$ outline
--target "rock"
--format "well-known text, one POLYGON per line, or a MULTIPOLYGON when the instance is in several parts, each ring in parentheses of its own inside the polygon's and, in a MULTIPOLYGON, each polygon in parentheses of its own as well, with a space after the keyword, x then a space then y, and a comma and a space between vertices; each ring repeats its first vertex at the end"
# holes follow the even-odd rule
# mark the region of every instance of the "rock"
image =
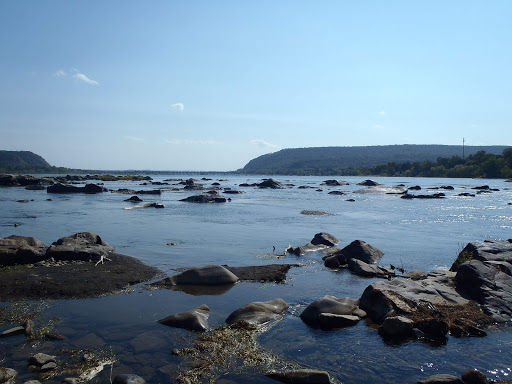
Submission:
POLYGON ((240 281, 272 282, 281 283, 285 281, 287 276, 287 272, 293 267, 300 267, 300 264, 272 264, 268 265, 255 266, 241 267, 232 267, 225 265, 223 266, 239 278, 240 281))
POLYGON ((32 237, 19 236, 15 235, 12 235, 6 238, 0 238, 0 266, 9 266, 19 264, 32 264, 41 261, 45 258, 45 254, 47 246, 40 241, 32 237))
POLYGON ((401 196, 402 199, 440 199, 445 198, 445 194, 443 193, 436 193, 429 195, 422 194, 418 195, 415 195, 406 193, 401 196))
POLYGON ((342 180, 334 180, 330 179, 332 180, 325 180, 325 181, 321 183, 321 185, 332 186, 343 186, 348 185, 348 183, 342 180))
POLYGON ((34 328, 34 321, 30 319, 29 319, 25 321, 23 325, 25 334, 29 337, 32 335, 34 328))
POLYGON ((67 184, 57 183, 51 186, 48 186, 47 193, 55 193, 59 194, 74 193, 78 193, 93 194, 100 193, 108 191, 107 189, 98 185, 94 184, 87 184, 83 187, 79 187, 67 184))
POLYGON ((414 321, 407 318, 403 316, 388 316, 384 321, 378 329, 378 333, 382 336, 394 338, 406 338, 411 336, 414 325, 414 321))
POLYGON ((0 174, 0 186, 38 186, 50 184, 54 182, 52 178, 48 177, 43 177, 41 178, 30 175, 26 175, 14 174, 16 175, 8 174, 0 174))
POLYGON ((69 377, 64 379, 63 378, 62 384, 81 384, 82 380, 78 378, 73 378, 69 377))
POLYGON ((386 281, 379 281, 372 284, 365 289, 360 299, 359 307, 368 313, 368 315, 375 323, 380 324, 389 316, 405 315, 410 318, 410 315, 420 310, 425 306, 441 307, 462 306, 466 305, 470 302, 460 295, 455 289, 452 279, 454 274, 450 272, 429 273, 426 277, 420 280, 413 280, 409 279, 386 281))
POLYGON ((329 215, 330 213, 326 211, 308 210, 304 210, 300 212, 300 213, 304 215, 329 215))
POLYGON ((178 314, 172 315, 157 321, 161 324, 173 327, 182 328, 189 330, 194 331, 202 332, 208 329, 208 319, 210 312, 210 308, 206 305, 202 305, 189 311, 178 314))
POLYGON ((366 263, 358 259, 350 258, 348 261, 348 269, 353 273, 359 276, 368 277, 372 277, 389 278, 395 275, 394 271, 388 267, 384 267, 366 263))
POLYGON ((446 374, 437 374, 435 375, 430 376, 424 380, 418 381, 418 384, 464 384, 461 379, 455 376, 446 374))
POLYGON ((144 201, 137 196, 135 195, 123 201, 128 202, 140 202, 144 201))
POLYGON ((256 184, 259 188, 263 188, 280 189, 284 188, 284 185, 280 182, 274 179, 270 178, 271 179, 262 179, 264 180, 260 183, 256 184))
POLYGON ((226 323, 231 324, 235 323, 239 321, 244 321, 250 324, 260 325, 275 319, 288 308, 288 304, 283 299, 278 298, 276 299, 264 302, 254 302, 246 305, 232 312, 226 320, 226 323))
POLYGON ((13 369, 5 367, 0 367, 0 383, 4 384, 14 384, 16 380, 17 372, 13 369))
POLYGON ((340 195, 345 195, 346 193, 342 191, 331 191, 327 194, 332 195, 337 195, 342 196, 340 195))
POLYGON ((474 242, 468 243, 465 247, 459 254, 456 260, 451 266, 450 270, 456 272, 459 266, 468 261, 477 260, 484 262, 493 261, 497 261, 506 262, 512 265, 512 239, 507 240, 488 240, 481 242, 474 242))
POLYGON ((483 373, 475 369, 476 370, 470 370, 466 371, 462 374, 461 378, 464 384, 488 384, 489 382, 486 377, 483 373))
POLYGON ((47 372, 53 370, 57 368, 57 364, 54 362, 48 362, 40 367, 40 372, 42 373, 47 372))
POLYGON ((321 232, 322 233, 317 233, 311 241, 311 244, 316 245, 324 245, 330 247, 331 247, 339 243, 339 240, 335 237, 329 233, 321 232))
POLYGON ((22 384, 43 384, 38 380, 28 380, 30 381, 26 381, 22 384))
POLYGON ((298 369, 300 370, 276 371, 270 372, 265 375, 266 376, 276 380, 284 383, 295 384, 331 384, 331 379, 328 372, 324 371, 308 369, 298 369))
POLYGON ((422 189, 421 186, 417 185, 416 186, 412 186, 407 189, 409 190, 420 190, 422 189))
POLYGON ((319 323, 321 328, 325 330, 329 330, 343 328, 355 325, 359 322, 361 318, 355 315, 340 315, 329 313, 320 313, 319 318, 319 323))
POLYGON ((184 202, 205 203, 223 203, 227 200, 223 197, 207 195, 194 195, 196 196, 191 196, 184 199, 183 199, 178 200, 184 202))
POLYGON ((170 277, 172 284, 177 285, 227 285, 234 284, 238 281, 238 277, 223 266, 215 265, 207 265, 203 266, 193 267, 186 270, 185 271, 170 277))
POLYGON ((25 333, 25 328, 22 326, 18 326, 6 330, 4 331, 0 334, 0 338, 2 338, 19 335, 25 333))
POLYGON ((321 326, 320 317, 321 314, 349 315, 353 315, 355 310, 358 309, 358 301, 347 297, 343 298, 339 298, 329 295, 327 295, 314 301, 308 305, 300 315, 300 317, 304 322, 310 326, 315 327, 321 326))
POLYGON ((368 180, 366 180, 362 182, 356 184, 358 185, 370 187, 378 186, 382 184, 376 182, 372 180, 366 179, 368 180))
POLYGON ((243 191, 233 190, 224 190, 223 193, 226 194, 241 194, 245 193, 243 191))
POLYGON ((477 195, 469 193, 465 192, 467 193, 460 193, 456 196, 467 197, 474 197, 477 195))
POLYGON ((88 261, 90 260, 97 261, 102 257, 108 257, 109 253, 113 252, 114 248, 102 240, 100 236, 91 232, 82 232, 66 237, 60 238, 49 247, 46 252, 46 258, 54 258, 54 260, 77 260, 88 261))
POLYGON ((350 259, 357 259, 369 264, 377 262, 384 254, 383 252, 367 243, 361 240, 356 240, 351 243, 341 250, 341 254, 343 254, 347 260, 350 259))
POLYGON ((479 186, 471 188, 471 189, 476 190, 488 190, 491 188, 487 185, 481 185, 483 186, 479 186))
POLYGON ((115 376, 113 382, 112 380, 112 384, 146 384, 146 381, 141 377, 134 374, 119 374, 115 376))
POLYGON ((440 189, 449 190, 454 190, 454 187, 449 185, 447 186, 443 186, 439 187, 440 189))
POLYGON ((33 365, 41 367, 51 362, 55 363, 56 361, 56 356, 49 355, 44 353, 38 353, 28 359, 28 364, 33 365))
POLYGON ((143 208, 164 208, 164 205, 157 202, 149 202, 151 203, 146 203, 144 204, 127 207, 123 208, 126 210, 138 209, 143 208))

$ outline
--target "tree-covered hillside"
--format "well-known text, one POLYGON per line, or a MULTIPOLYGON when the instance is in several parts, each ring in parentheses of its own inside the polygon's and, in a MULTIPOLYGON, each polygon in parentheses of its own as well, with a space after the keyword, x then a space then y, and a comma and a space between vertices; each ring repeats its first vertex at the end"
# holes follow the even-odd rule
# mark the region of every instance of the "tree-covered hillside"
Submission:
POLYGON ((19 172, 35 173, 36 172, 48 172, 53 168, 45 159, 40 156, 29 151, 12 151, 0 150, 0 172, 8 173, 19 172))
MULTIPOLYGON (((244 174, 289 175, 344 175, 352 174, 354 169, 364 168, 394 162, 398 164, 428 161, 434 161, 438 158, 450 158, 454 156, 463 156, 463 147, 450 145, 388 145, 384 146, 334 147, 301 148, 286 149, 273 153, 264 155, 252 160, 243 168, 237 171, 244 174)), ((465 157, 475 154, 480 151, 484 151, 489 154, 500 155, 508 146, 465 146, 464 151, 465 157)))

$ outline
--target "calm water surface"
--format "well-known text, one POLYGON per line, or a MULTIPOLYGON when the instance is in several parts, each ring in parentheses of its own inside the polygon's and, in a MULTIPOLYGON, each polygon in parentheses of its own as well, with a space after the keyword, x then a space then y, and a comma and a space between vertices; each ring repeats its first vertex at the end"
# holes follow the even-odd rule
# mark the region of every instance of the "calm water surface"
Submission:
MULTIPOLYGON (((318 231, 329 232, 340 239, 340 249, 357 238, 366 241, 386 253, 380 263, 399 265, 408 270, 429 270, 449 267, 459 252, 469 241, 512 238, 512 184, 497 180, 398 178, 378 178, 374 180, 389 186, 402 183, 408 186, 420 185, 424 190, 411 193, 435 193, 425 188, 452 185, 456 190, 444 192, 448 198, 441 200, 404 200, 395 195, 355 193, 364 187, 355 185, 364 178, 350 177, 343 178, 351 185, 340 187, 319 186, 325 177, 277 177, 281 182, 294 185, 281 190, 272 190, 237 187, 241 183, 261 182, 261 177, 231 176, 221 175, 200 183, 207 185, 218 180, 222 186, 245 191, 240 195, 228 195, 233 201, 223 204, 197 204, 178 202, 183 198, 197 193, 165 191, 161 196, 139 195, 146 201, 160 201, 166 208, 125 210, 127 195, 108 193, 96 195, 50 195, 43 191, 28 191, 23 188, 0 188, 0 238, 14 234, 37 237, 47 245, 64 236, 83 231, 95 232, 122 253, 136 257, 172 275, 177 268, 208 264, 225 264, 240 266, 274 263, 303 263, 304 267, 291 270, 286 284, 241 283, 219 295, 192 295, 177 291, 149 291, 140 286, 127 293, 97 299, 50 301, 43 315, 61 318, 55 330, 67 337, 68 341, 26 344, 22 336, 0 340, 0 365, 18 368, 23 379, 34 378, 26 372, 26 357, 40 350, 51 352, 59 348, 77 348, 112 347, 120 361, 113 367, 119 372, 135 372, 151 383, 169 383, 169 378, 158 369, 164 367, 177 374, 182 359, 169 354, 173 348, 190 346, 196 334, 159 325, 157 319, 205 304, 211 308, 210 327, 218 327, 233 310, 248 303, 281 297, 291 305, 288 314, 259 338, 263 346, 285 358, 307 367, 326 370, 343 383, 380 383, 413 382, 436 373, 460 374, 467 369, 479 368, 490 378, 506 378, 512 367, 512 328, 491 329, 487 338, 449 338, 445 345, 433 346, 417 342, 394 345, 386 344, 378 335, 376 329, 362 322, 354 327, 330 332, 315 330, 304 325, 298 316, 308 303, 326 294, 359 298, 365 288, 375 280, 357 277, 346 271, 332 271, 324 268, 319 251, 300 257, 291 255, 278 259, 270 256, 274 245, 280 253, 289 245, 306 245, 318 231), (474 198, 456 196, 484 183, 501 191, 478 195, 474 198), (307 216, 299 213, 303 210, 323 210, 331 214, 323 216, 307 216), (345 196, 328 195, 333 189, 348 192, 345 196), (298 185, 313 187, 299 190, 298 185)), ((155 189, 167 186, 142 186, 135 182, 106 182, 106 188, 155 189)), ((242 379, 249 383, 274 382, 249 373, 242 379)), ((189 176, 154 176, 155 181, 189 176)), ((98 377, 108 383, 109 372, 103 372, 98 377)), ((236 381, 241 377, 227 375, 236 381)))

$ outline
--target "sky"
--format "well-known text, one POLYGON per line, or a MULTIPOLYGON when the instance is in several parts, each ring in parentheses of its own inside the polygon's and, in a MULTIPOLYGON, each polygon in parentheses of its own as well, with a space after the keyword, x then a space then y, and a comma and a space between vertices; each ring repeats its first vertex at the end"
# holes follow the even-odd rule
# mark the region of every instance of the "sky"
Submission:
POLYGON ((464 137, 467 145, 512 145, 512 1, 439 0, 401 0, 331 1, 269 0, 247 1, 167 0, 163 1, 97 0, 1 0, 0 5, 0 150, 28 150, 43 156, 51 165, 85 169, 227 171, 242 168, 250 159, 285 148, 403 144, 461 144, 464 137))

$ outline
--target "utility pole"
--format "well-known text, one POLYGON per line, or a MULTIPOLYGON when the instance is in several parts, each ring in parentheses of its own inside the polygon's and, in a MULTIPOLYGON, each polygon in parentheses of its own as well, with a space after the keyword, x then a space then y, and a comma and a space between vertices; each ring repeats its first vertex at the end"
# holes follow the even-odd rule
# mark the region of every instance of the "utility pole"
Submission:
POLYGON ((465 140, 463 137, 462 144, 463 142, 462 149, 462 153, 463 151, 462 156, 463 154, 462 158, 464 161, 465 157, 465 150, 464 143, 465 145, 465 140))

